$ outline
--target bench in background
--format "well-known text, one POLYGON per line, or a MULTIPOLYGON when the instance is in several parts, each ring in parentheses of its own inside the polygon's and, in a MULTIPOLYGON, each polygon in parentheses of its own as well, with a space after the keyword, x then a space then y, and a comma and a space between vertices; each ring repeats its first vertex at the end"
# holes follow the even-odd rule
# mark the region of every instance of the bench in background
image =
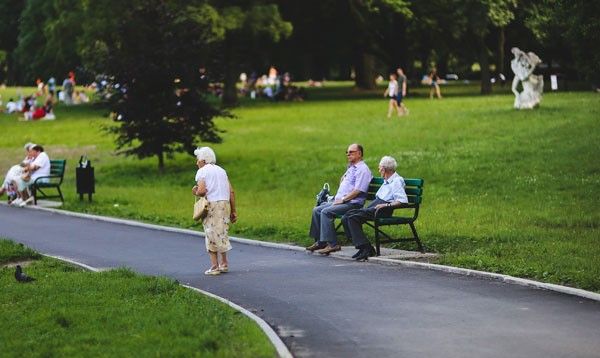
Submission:
MULTIPOLYGON (((365 223, 374 229, 377 256, 379 256, 381 244, 389 243, 408 242, 415 242, 420 252, 425 252, 419 237, 414 222, 418 219, 419 210, 422 199, 424 180, 419 178, 408 179, 404 179, 406 185, 405 189, 408 199, 408 204, 393 205, 394 211, 390 217, 380 217, 378 212, 376 212, 376 218, 365 223), (384 228, 390 226, 399 226, 402 225, 409 225, 413 236, 407 237, 393 237, 390 233, 385 231, 384 228), (412 215, 404 216, 399 215, 407 212, 399 209, 410 209, 412 215)), ((374 177, 370 183, 367 197, 367 201, 371 201, 375 199, 376 193, 383 183, 383 178, 379 177, 374 177)), ((341 223, 336 228, 336 232, 344 234, 340 229, 342 225, 341 223)))
POLYGON ((66 166, 66 160, 50 160, 51 166, 50 175, 36 178, 34 182, 31 186, 32 194, 34 198, 34 204, 37 204, 38 199, 56 198, 60 198, 62 203, 64 200, 60 187, 62 183, 66 166), (56 189, 59 194, 50 195, 47 191, 50 189, 56 189))

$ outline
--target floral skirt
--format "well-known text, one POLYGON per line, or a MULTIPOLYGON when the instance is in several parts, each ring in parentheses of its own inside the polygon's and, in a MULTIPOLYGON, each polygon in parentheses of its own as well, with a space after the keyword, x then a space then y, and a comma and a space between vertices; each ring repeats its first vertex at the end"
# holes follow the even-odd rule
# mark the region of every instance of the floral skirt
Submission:
POLYGON ((205 242, 207 251, 222 253, 229 251, 232 248, 229 240, 228 233, 230 218, 230 205, 229 201, 208 202, 208 211, 207 215, 203 220, 203 224, 205 236, 205 242))

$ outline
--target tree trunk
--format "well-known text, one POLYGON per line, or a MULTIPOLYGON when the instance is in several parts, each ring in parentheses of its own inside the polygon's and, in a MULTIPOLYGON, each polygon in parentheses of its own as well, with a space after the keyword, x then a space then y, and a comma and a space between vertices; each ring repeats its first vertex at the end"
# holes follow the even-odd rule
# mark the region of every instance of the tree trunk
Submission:
MULTIPOLYGON (((497 65, 497 73, 500 74, 504 75, 506 78, 506 73, 504 73, 505 69, 505 29, 506 28, 503 27, 499 28, 498 48, 497 65)), ((505 81, 501 80, 503 86, 505 81)))
POLYGON ((375 57, 371 54, 366 53, 359 49, 355 57, 355 84, 357 88, 364 89, 375 89, 375 57))
POLYGON ((16 71, 15 61, 14 61, 12 52, 7 52, 6 59, 6 65, 7 69, 6 78, 6 84, 9 85, 13 85, 11 86, 17 85, 18 80, 17 82, 18 75, 16 71))
POLYGON ((237 105, 237 90, 236 86, 237 80, 236 62, 234 58, 234 48, 233 43, 234 41, 226 39, 224 43, 224 61, 225 65, 224 70, 224 79, 222 99, 222 103, 224 107, 232 107, 237 105))
POLYGON ((488 50, 485 44, 485 40, 483 36, 479 37, 480 56, 481 78, 481 94, 489 94, 492 92, 492 88, 490 80, 489 61, 488 54, 488 50))
POLYGON ((159 151, 161 152, 157 153, 158 161, 158 169, 161 174, 164 173, 164 153, 163 151, 159 151))
POLYGON ((237 77, 234 70, 235 66, 231 64, 228 64, 225 69, 224 78, 224 85, 222 99, 222 104, 226 107, 232 107, 236 105, 238 100, 237 95, 237 89, 236 85, 237 81, 237 77))

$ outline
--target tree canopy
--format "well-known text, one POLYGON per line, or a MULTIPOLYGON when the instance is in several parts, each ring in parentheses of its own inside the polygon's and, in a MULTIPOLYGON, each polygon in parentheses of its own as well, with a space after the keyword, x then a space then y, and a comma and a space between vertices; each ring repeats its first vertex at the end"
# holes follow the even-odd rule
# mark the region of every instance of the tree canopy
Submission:
MULTIPOLYGON (((353 74, 358 87, 371 88, 375 77, 401 64, 414 79, 434 65, 440 73, 454 72, 466 76, 478 75, 482 81, 482 93, 490 92, 489 77, 495 73, 504 72, 509 60, 504 55, 513 45, 538 52, 543 59, 548 58, 570 76, 599 84, 597 67, 600 50, 591 44, 599 38, 598 2, 579 0, 434 0, 428 1, 406 0, 308 0, 300 2, 277 0, 238 0, 225 2, 217 0, 195 0, 190 2, 177 1, 169 2, 169 8, 183 8, 188 18, 206 25, 207 32, 195 43, 200 45, 204 64, 209 68, 212 78, 224 83, 224 103, 235 103, 235 82, 240 72, 265 71, 271 64, 292 73, 299 79, 347 79, 353 74), (480 71, 472 74, 471 66, 478 63, 480 71)), ((73 69, 86 74, 91 63, 104 61, 98 54, 103 43, 95 43, 96 51, 90 52, 90 41, 94 42, 94 31, 103 34, 123 17, 112 9, 121 9, 127 14, 126 6, 117 2, 78 0, 7 0, 0 3, 0 49, 4 54, 3 77, 8 84, 32 83, 37 77, 60 76, 73 69), (83 9, 92 7, 97 11, 84 18, 83 9), (90 28, 89 20, 97 24, 90 28)), ((153 2, 147 4, 134 1, 135 6, 150 6, 153 2)), ((179 34, 173 41, 181 41, 179 34)))

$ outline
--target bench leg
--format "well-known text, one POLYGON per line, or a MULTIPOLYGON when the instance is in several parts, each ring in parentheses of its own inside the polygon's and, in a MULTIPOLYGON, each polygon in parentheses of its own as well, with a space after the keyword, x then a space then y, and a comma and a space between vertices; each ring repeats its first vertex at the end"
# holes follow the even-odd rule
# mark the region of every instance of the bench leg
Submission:
POLYGON ((374 226, 375 236, 376 256, 380 256, 380 239, 379 234, 380 232, 378 227, 376 223, 374 226))
POLYGON ((63 195, 60 189, 60 186, 57 186, 57 189, 60 196, 61 202, 65 203, 64 202, 64 200, 63 195))
POLYGON ((409 225, 411 229, 414 236, 414 239, 418 246, 419 251, 423 253, 425 252, 423 247, 419 238, 415 227, 413 222, 410 222, 409 225))
POLYGON ((37 205, 37 194, 36 190, 35 185, 32 185, 31 188, 31 193, 34 199, 34 205, 37 205))

